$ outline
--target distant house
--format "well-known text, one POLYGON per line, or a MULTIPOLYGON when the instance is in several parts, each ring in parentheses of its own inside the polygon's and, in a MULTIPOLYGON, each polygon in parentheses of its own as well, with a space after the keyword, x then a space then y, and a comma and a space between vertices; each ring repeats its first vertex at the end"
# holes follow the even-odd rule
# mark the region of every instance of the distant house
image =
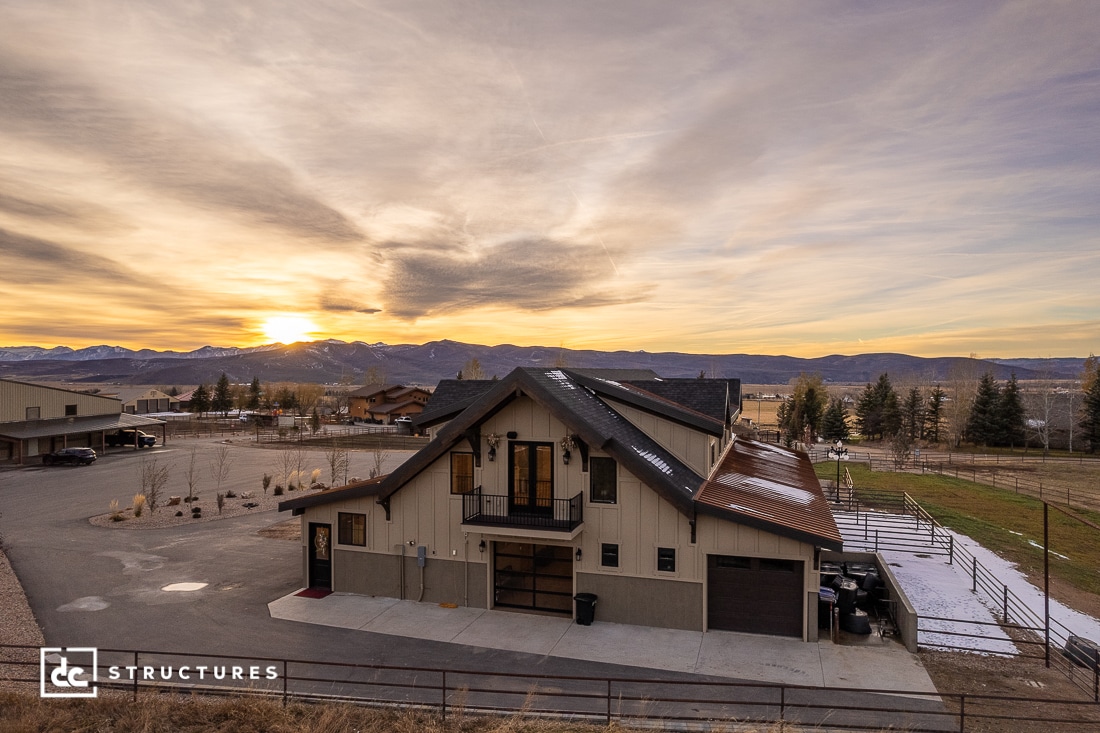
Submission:
POLYGON ((494 382, 441 382, 416 424, 431 435, 431 442, 389 475, 281 502, 279 509, 301 515, 305 585, 371 595, 570 616, 578 593, 597 594, 596 620, 694 630, 720 629, 817 639, 819 549, 841 549, 841 538, 814 471, 805 455, 732 435, 741 397, 738 379, 661 379, 649 372, 521 368, 494 382))
MULTIPOLYGON (((106 435, 122 428, 150 429, 165 424, 160 420, 122 413, 122 402, 114 398, 4 379, 0 379, 0 462, 21 463, 66 447, 91 447, 102 453, 106 448, 106 435)), ((161 443, 165 436, 162 428, 161 443)))
POLYGON ((180 409, 180 399, 155 389, 148 389, 137 388, 120 390, 114 393, 104 393, 105 395, 114 397, 122 403, 122 411, 128 414, 142 414, 175 412, 180 409))
POLYGON ((398 384, 387 385, 367 385, 350 393, 349 406, 349 417, 354 420, 391 424, 399 417, 415 418, 420 415, 431 396, 431 391, 418 387, 408 387, 398 384))

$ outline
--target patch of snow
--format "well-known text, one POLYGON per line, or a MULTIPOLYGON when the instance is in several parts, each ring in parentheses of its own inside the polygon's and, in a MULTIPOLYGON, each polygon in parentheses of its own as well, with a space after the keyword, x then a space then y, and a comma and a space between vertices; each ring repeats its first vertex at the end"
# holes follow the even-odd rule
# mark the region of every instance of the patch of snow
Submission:
POLYGON ((808 505, 816 497, 813 493, 799 488, 757 477, 734 473, 722 473, 714 479, 719 483, 739 488, 743 488, 752 492, 766 494, 783 499, 789 500, 801 505, 808 505))
POLYGON ((747 507, 742 506, 734 503, 730 503, 726 506, 732 510, 745 513, 749 513, 758 515, 762 515, 758 510, 747 507))
MULTIPOLYGON (((1051 550, 1050 554, 1065 560, 1071 559, 1067 556, 1051 550)), ((1032 546, 1041 550, 1043 547, 1041 544, 1029 539, 1028 544, 1032 546)))
POLYGON ((651 452, 632 446, 632 448, 638 455, 646 460, 667 475, 672 475, 672 469, 662 458, 651 452))
POLYGON ((576 386, 562 370, 552 370, 545 373, 547 376, 556 381, 563 387, 569 389, 576 389, 576 386))

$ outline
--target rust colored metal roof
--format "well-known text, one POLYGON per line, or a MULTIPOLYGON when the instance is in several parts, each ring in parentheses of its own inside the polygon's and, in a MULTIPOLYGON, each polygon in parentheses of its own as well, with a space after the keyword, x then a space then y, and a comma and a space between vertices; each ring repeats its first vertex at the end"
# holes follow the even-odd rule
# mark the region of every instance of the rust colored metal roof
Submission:
POLYGON ((714 471, 695 498, 698 511, 727 519, 830 549, 842 549, 842 539, 811 463, 806 455, 774 445, 755 441, 738 439, 731 445, 714 471))

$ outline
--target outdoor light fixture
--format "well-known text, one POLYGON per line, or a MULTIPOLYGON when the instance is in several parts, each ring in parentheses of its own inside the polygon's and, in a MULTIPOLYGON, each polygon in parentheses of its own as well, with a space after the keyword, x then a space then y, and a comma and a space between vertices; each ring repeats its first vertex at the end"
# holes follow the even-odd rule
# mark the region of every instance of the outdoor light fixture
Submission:
POLYGON ((571 456, 571 451, 576 447, 572 435, 566 435, 560 442, 560 446, 562 450, 562 458, 565 465, 569 464, 571 456))
POLYGON ((843 445, 842 440, 837 439, 834 446, 829 448, 827 454, 827 459, 835 459, 837 462, 837 475, 834 491, 837 502, 839 500, 840 474, 840 464, 841 460, 848 460, 848 450, 843 445))
POLYGON ((496 453, 496 448, 499 442, 501 436, 495 433, 491 433, 484 436, 489 447, 487 455, 489 461, 494 461, 496 453))
POLYGON ((491 446, 488 451, 487 456, 489 461, 494 461, 496 453, 496 448, 491 446))
POLYGON ((580 547, 578 547, 575 554, 575 557, 578 562, 581 561, 582 557, 582 551, 580 547))
POLYGON ((484 553, 486 550, 487 544, 486 546, 486 542, 483 538, 479 543, 478 548, 480 552, 484 553))

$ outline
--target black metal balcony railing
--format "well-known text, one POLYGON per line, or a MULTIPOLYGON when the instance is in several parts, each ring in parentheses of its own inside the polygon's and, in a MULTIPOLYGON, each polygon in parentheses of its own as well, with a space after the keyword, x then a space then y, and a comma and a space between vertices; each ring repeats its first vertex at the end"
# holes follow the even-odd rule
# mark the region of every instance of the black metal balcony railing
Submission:
POLYGON ((478 487, 463 495, 463 525, 500 526, 562 531, 572 531, 583 523, 583 495, 579 493, 570 499, 554 499, 540 500, 538 506, 515 506, 506 495, 487 495, 482 493, 482 487, 478 487))

